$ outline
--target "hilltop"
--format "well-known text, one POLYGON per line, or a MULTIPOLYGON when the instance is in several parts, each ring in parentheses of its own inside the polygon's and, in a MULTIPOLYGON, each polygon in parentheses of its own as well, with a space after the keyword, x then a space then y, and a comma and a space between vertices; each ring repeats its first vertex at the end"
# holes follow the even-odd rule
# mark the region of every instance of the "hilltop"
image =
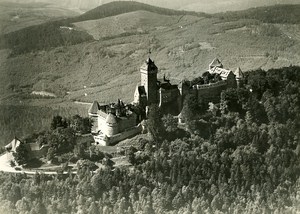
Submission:
POLYGON ((159 7, 133 1, 116 1, 118 2, 113 2, 102 5, 91 10, 77 17, 69 19, 73 22, 83 21, 88 20, 99 19, 126 13, 135 11, 142 10, 159 14, 164 15, 191 15, 200 16, 200 15, 204 16, 204 15, 208 16, 207 14, 203 13, 199 13, 188 11, 182 11, 165 8, 159 7))

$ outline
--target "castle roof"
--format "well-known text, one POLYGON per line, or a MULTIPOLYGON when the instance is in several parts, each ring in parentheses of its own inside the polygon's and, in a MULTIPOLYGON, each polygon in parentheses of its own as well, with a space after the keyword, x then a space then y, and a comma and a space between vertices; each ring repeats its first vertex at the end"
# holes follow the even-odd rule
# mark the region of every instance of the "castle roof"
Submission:
POLYGON ((148 71, 157 71, 158 68, 157 67, 154 62, 154 61, 151 60, 151 58, 148 58, 141 67, 141 69, 148 71))
POLYGON ((236 78, 243 78, 244 76, 244 75, 241 69, 240 68, 239 66, 235 71, 234 73, 236 76, 236 78))
POLYGON ((116 116, 110 113, 110 115, 109 113, 106 119, 106 123, 113 124, 117 124, 118 123, 117 118, 116 116))
POLYGON ((222 79, 225 78, 229 77, 227 76, 233 71, 229 70, 223 68, 215 67, 210 71, 213 73, 219 74, 222 79))
POLYGON ((209 65, 210 68, 217 67, 223 68, 223 66, 221 62, 218 58, 215 58, 209 65))
POLYGON ((97 114, 97 113, 99 109, 99 103, 96 101, 95 100, 89 109, 88 112, 90 114, 97 114))

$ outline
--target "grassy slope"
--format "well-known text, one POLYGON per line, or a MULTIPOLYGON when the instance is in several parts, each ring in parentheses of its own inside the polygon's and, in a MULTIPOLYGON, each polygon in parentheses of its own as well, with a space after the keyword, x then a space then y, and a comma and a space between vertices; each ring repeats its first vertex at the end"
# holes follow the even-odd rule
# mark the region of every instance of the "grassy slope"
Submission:
MULTIPOLYGON (((206 68, 209 62, 216 56, 220 57, 226 67, 234 69, 239 66, 244 70, 250 70, 260 67, 264 68, 279 67, 294 64, 299 64, 299 40, 289 37, 281 32, 282 25, 267 25, 246 20, 227 23, 223 23, 216 19, 185 17, 178 23, 169 25, 169 21, 162 27, 144 34, 125 36, 115 36, 115 38, 80 44, 63 48, 57 48, 46 52, 42 51, 6 59, 2 71, 9 71, 6 83, 31 88, 35 90, 47 90, 57 93, 71 91, 71 94, 66 96, 67 99, 77 99, 91 101, 96 99, 102 102, 111 101, 121 97, 130 102, 136 84, 139 80, 138 68, 146 58, 148 48, 151 47, 153 53, 152 57, 160 68, 160 77, 165 73, 174 78, 180 79, 185 77, 190 78, 200 75, 206 68), (269 35, 269 26, 273 26, 271 30, 278 33, 269 35), (88 96, 84 96, 85 92, 88 96)), ((299 32, 299 27, 294 30, 299 32)))
POLYGON ((27 5, 22 4, 7 2, 0 2, 0 34, 3 34, 22 29, 29 26, 36 25, 49 21, 53 19, 69 17, 78 15, 78 13, 65 9, 57 8, 48 6, 45 4, 41 4, 37 3, 33 4, 25 4, 27 5))
MULTIPOLYGON (((152 12, 144 11, 135 11, 131 12, 114 16, 115 17, 108 17, 100 19, 95 20, 91 20, 74 23, 75 26, 82 30, 87 31, 91 35, 97 40, 111 37, 119 35, 125 35, 143 33, 148 33, 158 28, 165 28, 165 26, 176 24, 182 16, 169 16, 157 14, 152 12)), ((195 21, 197 18, 195 16, 195 21)))

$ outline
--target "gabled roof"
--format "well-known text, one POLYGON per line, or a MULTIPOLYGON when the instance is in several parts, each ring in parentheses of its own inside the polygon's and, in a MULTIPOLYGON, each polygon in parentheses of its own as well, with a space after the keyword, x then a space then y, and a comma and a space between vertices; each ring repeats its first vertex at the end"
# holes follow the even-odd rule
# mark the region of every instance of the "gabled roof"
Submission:
POLYGON ((16 149, 22 142, 16 138, 14 138, 10 143, 5 146, 6 151, 7 150, 11 150, 12 152, 16 152, 16 149))
POLYGON ((244 75, 241 69, 240 68, 239 66, 235 71, 234 73, 236 76, 236 78, 240 78, 239 79, 244 77, 244 75))
POLYGON ((88 111, 89 114, 97 114, 97 113, 99 109, 99 103, 96 101, 95 100, 88 111))
POLYGON ((218 58, 215 58, 209 65, 210 68, 216 67, 223 68, 223 66, 221 62, 218 58))

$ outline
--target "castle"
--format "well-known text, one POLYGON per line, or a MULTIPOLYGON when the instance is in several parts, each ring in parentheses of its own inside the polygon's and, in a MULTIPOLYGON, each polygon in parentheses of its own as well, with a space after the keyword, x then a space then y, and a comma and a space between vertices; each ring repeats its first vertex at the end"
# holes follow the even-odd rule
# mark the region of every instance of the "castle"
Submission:
POLYGON ((199 102, 218 102, 222 91, 228 88, 243 87, 243 73, 239 67, 235 72, 224 68, 220 60, 216 58, 210 63, 207 71, 202 76, 192 81, 182 81, 179 85, 171 84, 170 80, 165 78, 161 79, 157 78, 158 69, 154 62, 149 57, 140 68, 141 81, 136 87, 134 94, 134 98, 132 104, 125 104, 119 99, 117 103, 113 103, 106 105, 101 105, 95 100, 90 108, 88 113, 93 122, 92 132, 96 144, 104 146, 111 145, 141 132, 143 128, 141 124, 142 120, 147 118, 147 114, 149 106, 154 104, 158 105, 163 113, 169 113, 175 116, 180 114, 183 104, 184 99, 188 94, 195 96, 199 102))

